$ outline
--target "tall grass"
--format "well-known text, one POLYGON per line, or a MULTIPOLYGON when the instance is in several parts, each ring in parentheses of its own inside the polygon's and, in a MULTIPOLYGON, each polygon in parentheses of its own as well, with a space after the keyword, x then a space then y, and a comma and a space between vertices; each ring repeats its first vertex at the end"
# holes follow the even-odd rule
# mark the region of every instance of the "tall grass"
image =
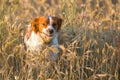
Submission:
POLYGON ((82 0, 64 0, 60 1, 52 0, 22 0, 1 0, 0 11, 0 80, 119 80, 120 72, 119 73, 120 65, 120 61, 119 56, 120 50, 120 19, 119 6, 120 4, 118 0, 82 0), (25 28, 25 26, 29 24, 31 19, 38 16, 42 16, 40 15, 54 15, 62 17, 64 20, 62 28, 62 30, 59 41, 60 42, 61 54, 58 61, 52 61, 46 60, 44 53, 48 50, 46 48, 41 54, 37 54, 29 55, 24 49, 23 37, 25 28))

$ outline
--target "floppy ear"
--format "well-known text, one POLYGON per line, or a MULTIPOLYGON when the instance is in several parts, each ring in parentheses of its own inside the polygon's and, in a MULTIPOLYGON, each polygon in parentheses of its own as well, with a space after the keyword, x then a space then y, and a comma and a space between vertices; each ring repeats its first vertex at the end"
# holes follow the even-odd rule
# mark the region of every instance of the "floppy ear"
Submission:
POLYGON ((61 28, 63 20, 61 18, 57 18, 57 23, 58 25, 57 30, 58 32, 61 28))
POLYGON ((39 30, 39 18, 35 18, 31 23, 31 27, 34 32, 37 33, 39 30))

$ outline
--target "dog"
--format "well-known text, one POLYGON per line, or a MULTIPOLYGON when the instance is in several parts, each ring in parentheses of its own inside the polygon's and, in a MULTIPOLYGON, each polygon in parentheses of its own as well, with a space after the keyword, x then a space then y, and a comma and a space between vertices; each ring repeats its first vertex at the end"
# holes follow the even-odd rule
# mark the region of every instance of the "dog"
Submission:
POLYGON ((24 41, 27 52, 35 53, 38 52, 40 53, 46 45, 47 46, 53 46, 51 47, 55 49, 52 51, 53 50, 49 50, 49 53, 50 57, 48 57, 52 60, 56 60, 59 54, 59 52, 57 51, 53 51, 55 50, 59 50, 58 38, 58 34, 61 29, 62 23, 63 20, 61 18, 53 16, 43 16, 35 18, 31 21, 31 24, 27 27, 25 32, 24 41))

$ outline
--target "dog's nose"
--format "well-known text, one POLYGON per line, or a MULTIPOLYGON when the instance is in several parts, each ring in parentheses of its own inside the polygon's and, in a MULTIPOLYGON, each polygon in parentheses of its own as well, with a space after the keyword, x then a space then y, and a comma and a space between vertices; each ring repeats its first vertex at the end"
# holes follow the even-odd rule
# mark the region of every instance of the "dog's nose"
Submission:
POLYGON ((53 29, 48 29, 48 31, 51 35, 54 31, 53 29))

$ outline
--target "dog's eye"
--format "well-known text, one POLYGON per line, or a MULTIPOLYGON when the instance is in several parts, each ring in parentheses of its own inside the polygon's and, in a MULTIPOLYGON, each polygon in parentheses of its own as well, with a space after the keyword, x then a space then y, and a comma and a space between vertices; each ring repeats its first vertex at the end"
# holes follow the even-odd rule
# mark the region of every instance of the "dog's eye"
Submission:
POLYGON ((53 22, 53 26, 56 26, 58 24, 54 23, 53 22))
POLYGON ((42 26, 45 26, 47 24, 43 23, 42 26))

